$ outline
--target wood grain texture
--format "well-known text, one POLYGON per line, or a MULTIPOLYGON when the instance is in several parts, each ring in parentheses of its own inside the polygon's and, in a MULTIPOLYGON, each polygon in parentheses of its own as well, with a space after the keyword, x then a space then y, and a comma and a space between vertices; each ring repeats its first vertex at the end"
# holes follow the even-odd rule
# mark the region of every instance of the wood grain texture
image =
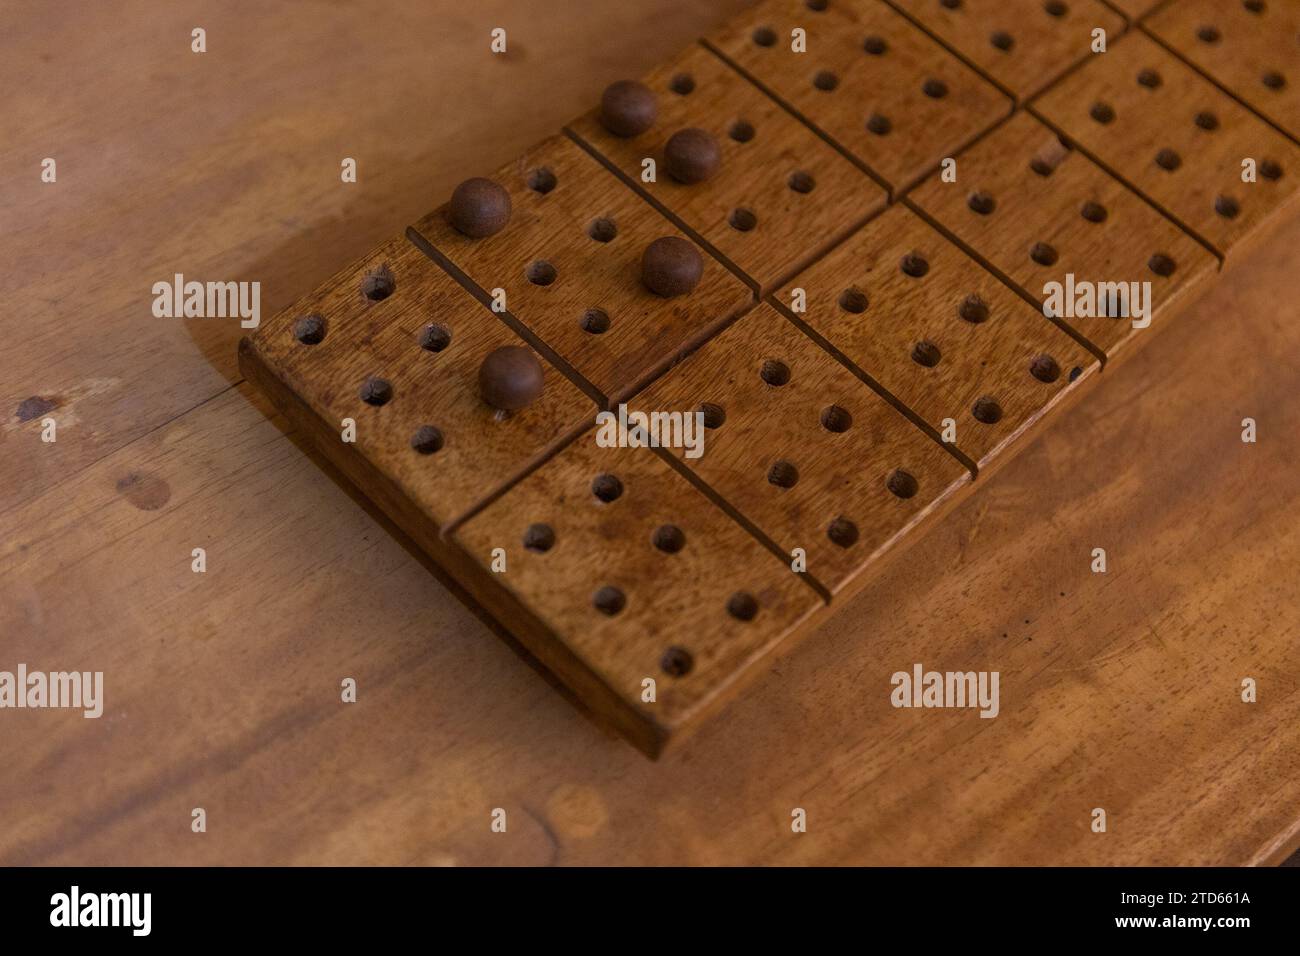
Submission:
MULTIPOLYGON (((1048 282, 1064 283, 1067 275, 1091 282, 1151 282, 1154 324, 1163 310, 1175 309, 1216 271, 1217 263, 1208 251, 1084 155, 1063 145, 1052 131, 1028 114, 1020 113, 958 157, 957 183, 947 183, 935 176, 910 194, 907 201, 1016 285, 1033 301, 1046 301, 1048 282), (1173 264, 1173 273, 1162 277, 1152 269, 1152 256, 1165 255, 1173 264), (1032 258, 1037 245, 1044 244, 1056 260, 1050 266, 1032 258), (1105 213, 1099 222, 1084 217, 1084 207, 1091 202, 1105 213), (992 201, 992 212, 982 213, 971 207, 990 208, 977 197, 992 201)), ((1061 320, 1110 359, 1145 332, 1130 321, 1106 316, 1061 316, 1061 320)))
POLYGON ((1170 0, 1104 0, 1107 4, 1121 13, 1131 22, 1137 22, 1154 11, 1163 4, 1170 0))
POLYGON ((626 140, 609 134, 591 112, 571 123, 569 128, 598 155, 746 274, 760 291, 770 290, 884 205, 886 195, 876 184, 707 49, 696 44, 642 78, 657 96, 657 122, 641 135, 626 140), (665 173, 662 147, 673 134, 682 128, 699 128, 713 134, 721 148, 721 167, 710 180, 690 185, 679 183, 665 173), (642 183, 642 160, 650 156, 657 164, 656 182, 642 183), (742 228, 737 212, 752 214, 753 224, 742 228), (794 176, 801 173, 808 188, 796 189, 794 176), (674 80, 689 93, 673 92, 674 80))
POLYGON ((750 289, 702 249, 704 269, 699 285, 690 293, 667 300, 649 291, 641 281, 641 257, 648 244, 664 236, 684 236, 681 231, 578 146, 561 135, 548 138, 496 172, 493 178, 510 192, 512 207, 510 223, 498 234, 477 240, 461 235, 447 221, 444 207, 416 222, 415 231, 476 285, 478 294, 488 301, 494 289, 504 289, 506 311, 552 348, 607 399, 624 396, 716 330, 753 301, 750 289), (525 274, 534 262, 550 264, 556 274, 552 282, 539 286, 525 274), (592 310, 598 310, 595 326, 584 320, 592 310), (608 236, 603 242, 591 235, 608 236))
POLYGON ((544 385, 541 398, 519 412, 498 413, 479 396, 478 370, 485 357, 500 346, 525 344, 495 315, 489 311, 405 239, 396 238, 263 325, 240 358, 259 362, 307 405, 341 445, 344 419, 355 421, 355 440, 350 451, 367 459, 442 528, 464 514, 591 422, 595 404, 554 368, 543 363, 544 385), (306 315, 321 315, 325 324, 324 340, 306 345, 294 335, 295 323, 306 315), (379 377, 391 387, 391 398, 380 405, 367 403, 358 394, 364 382, 379 377), (363 293, 363 282, 381 273, 392 278, 392 292, 376 302, 363 293), (422 450, 414 447, 421 429, 426 429, 422 450), (437 334, 424 346, 426 330, 437 334))
POLYGON ((53 710, 7 712, 0 742, 0 858, 7 864, 799 864, 1242 864, 1276 862, 1300 841, 1300 698, 1295 691, 1300 607, 1294 578, 1277 572, 1300 561, 1296 468, 1300 369, 1282 361, 1260 376, 1257 357, 1300 350, 1300 299, 1291 295, 1300 222, 1293 222, 1147 348, 1100 377, 1106 382, 996 475, 863 593, 779 663, 684 749, 653 764, 585 718, 464 606, 416 556, 416 547, 286 438, 254 389, 240 385, 10 512, 12 533, 0 540, 0 622, 11 661, 92 664, 106 671, 106 715, 97 721, 53 710), (888 675, 917 661, 940 668, 1002 670, 1003 715, 983 722, 968 712, 893 710, 888 675), (151 511, 116 486, 131 473, 169 496, 151 511), (1239 442, 1242 415, 1260 416, 1260 443, 1239 442), (1239 703, 1240 677, 1261 679, 1259 703, 1239 703), (511 814, 508 834, 491 834, 488 814, 499 805, 511 814), (1090 575, 1088 550, 1105 545, 1111 571, 1090 575), (189 572, 189 547, 209 548, 208 574, 189 572), (1108 807, 1110 833, 1089 832, 1089 809, 1108 807), (358 705, 339 704, 339 680, 358 679, 358 705), (189 832, 191 807, 208 809, 208 834, 189 832), (791 807, 808 810, 809 833, 790 833, 791 807))
POLYGON ((1167 6, 1148 18, 1143 27, 1293 138, 1300 139, 1300 1, 1294 0, 1261 0, 1227 3, 1210 0, 1184 0, 1167 6))
POLYGON ((429 572, 412 542, 281 432, 288 427, 247 384, 217 396, 233 375, 234 326, 146 318, 148 282, 182 269, 198 278, 264 277, 267 315, 434 204, 456 181, 514 155, 598 95, 603 83, 650 66, 724 17, 726 4, 551 4, 543 11, 490 0, 477 6, 381 4, 266 9, 243 4, 107 5, 71 12, 16 9, 0 39, 15 124, 1 151, 15 170, 58 143, 61 191, 15 175, 0 185, 17 227, 0 235, 18 311, 5 314, 12 399, 53 395, 69 428, 56 446, 37 445, 38 420, 4 423, 0 619, 10 661, 105 668, 108 694, 102 721, 53 711, 7 711, 0 741, 0 858, 6 863, 120 864, 323 863, 1271 863, 1300 842, 1295 634, 1300 600, 1284 569, 1300 561, 1296 492, 1297 368, 1277 357, 1299 350, 1293 222, 1228 274, 1152 347, 1137 353, 998 474, 857 599, 766 675, 687 749, 652 765, 575 710, 455 598, 457 587, 429 572), (888 708, 888 674, 919 659, 943 667, 1003 667, 1007 701, 1000 721, 888 708), (196 19, 223 39, 221 60, 191 58, 186 42, 196 19), (366 143, 355 192, 339 186, 337 158, 366 143), (1100 540, 1113 556, 1108 575, 1088 575, 1081 552, 1100 540), (1102 801, 1112 810, 1110 835, 1089 834, 1082 811, 1102 801), (484 56, 487 28, 510 26, 512 56, 484 56), (1259 704, 1238 703, 1241 674, 1261 677, 1259 704), (1258 414, 1262 441, 1243 446, 1238 422, 1258 414), (488 832, 491 807, 510 809, 509 835, 488 832), (360 680, 359 704, 338 703, 342 676, 360 680), (789 809, 808 808, 810 833, 790 834, 789 809), (209 809, 209 833, 190 833, 189 809, 209 809), (205 576, 188 570, 196 543, 211 554, 205 576))
POLYGON ((742 318, 631 402, 632 406, 645 411, 694 409, 706 404, 721 408, 726 420, 708 432, 701 457, 686 459, 682 449, 672 449, 680 462, 756 526, 786 554, 803 549, 809 576, 833 594, 897 543, 908 530, 969 481, 970 475, 960 463, 770 306, 765 304, 742 318), (903 495, 891 492, 890 479, 903 495))
POLYGON ((1109 41, 1125 30, 1125 20, 1098 0, 968 0, 951 7, 935 0, 889 0, 892 4, 1014 96, 1018 103, 1030 98, 1090 54, 1093 29, 1103 29, 1109 41))
POLYGON ((508 565, 495 579, 526 606, 609 687, 636 719, 650 725, 656 753, 671 739, 675 743, 735 690, 736 680, 761 670, 760 660, 823 603, 815 591, 658 456, 643 448, 604 448, 590 431, 456 531, 455 540, 487 569, 495 548, 505 549, 508 565), (658 684, 653 702, 644 700, 646 678, 658 684))
POLYGON ((1114 42, 1105 55, 1093 60, 1033 103, 1032 109, 1227 258, 1245 251, 1296 210, 1300 148, 1142 33, 1136 31, 1114 42), (1253 159, 1260 170, 1256 183, 1242 182, 1243 159, 1253 159))
POLYGON ((1015 441, 1067 391, 1097 369, 1097 359, 1005 285, 903 205, 895 206, 874 220, 822 260, 794 278, 778 296, 788 309, 798 288, 806 298, 806 311, 794 316, 868 377, 940 432, 950 417, 956 425, 956 447, 981 468, 1015 441), (925 263, 924 275, 913 276, 902 268, 906 257, 910 263, 925 263))
POLYGON ((727 58, 887 183, 896 196, 1009 112, 1011 99, 884 3, 832 3, 817 11, 799 0, 766 0, 710 35, 710 42, 727 58), (807 33, 807 53, 792 52, 792 31, 797 28, 807 33))

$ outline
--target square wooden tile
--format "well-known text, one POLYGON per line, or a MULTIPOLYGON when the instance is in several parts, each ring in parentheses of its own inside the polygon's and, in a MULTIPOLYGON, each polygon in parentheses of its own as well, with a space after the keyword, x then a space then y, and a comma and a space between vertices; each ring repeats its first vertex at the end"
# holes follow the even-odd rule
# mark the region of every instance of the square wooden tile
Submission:
POLYGON ((691 459, 675 448, 680 461, 788 555, 803 548, 808 574, 830 592, 836 593, 923 517, 971 479, 969 470, 900 412, 765 302, 630 402, 644 411, 705 410, 708 428, 702 455, 691 459))
POLYGON ((590 431, 458 528, 452 536, 484 569, 492 566, 494 549, 504 549, 506 571, 491 575, 605 688, 632 725, 634 736, 652 753, 723 699, 760 660, 824 602, 783 560, 743 529, 650 448, 599 447, 590 431), (653 702, 645 700, 647 679, 657 685, 653 702))
POLYGON ((668 299, 654 294, 641 281, 641 259, 647 245, 663 236, 689 237, 566 136, 548 138, 491 177, 508 191, 512 205, 511 219, 502 231, 484 238, 469 238, 448 224, 445 206, 420 220, 413 229, 488 298, 494 289, 505 290, 506 310, 587 380, 603 398, 614 400, 629 393, 709 335, 754 300, 751 289, 702 248, 703 274, 693 292, 668 299))
POLYGON ((763 291, 770 290, 884 205, 886 194, 876 183, 709 50, 696 45, 642 79, 657 97, 656 123, 638 136, 623 139, 605 130, 594 111, 571 123, 571 130, 631 182, 740 269, 763 291), (673 180, 664 167, 664 145, 676 132, 691 127, 711 133, 721 150, 719 171, 705 181, 689 185, 673 180), (643 160, 655 160, 656 181, 642 183, 643 160))
POLYGON ((1146 20, 1144 27, 1293 138, 1300 139, 1300 0, 1183 0, 1165 6, 1146 20))
POLYGON ((734 19, 708 39, 723 54, 856 159, 885 180, 895 194, 905 190, 1008 113, 1013 105, 1007 96, 885 3, 831 3, 815 10, 801 0, 767 0, 734 19), (806 34, 806 52, 794 52, 792 34, 797 28, 806 34))
POLYGON ((290 391, 343 443, 344 418, 355 422, 355 442, 348 446, 390 480, 438 526, 444 528, 594 419, 595 405, 579 389, 543 360, 543 395, 526 409, 511 413, 498 412, 480 398, 477 372, 486 355, 500 346, 526 344, 406 239, 392 240, 261 326, 247 346, 251 358, 290 391))
MULTIPOLYGON (((957 182, 944 182, 936 175, 912 192, 907 199, 977 256, 1039 302, 1049 297, 1048 284, 1087 283, 1151 282, 1152 323, 1217 270, 1218 262, 1209 251, 1086 156, 1062 143, 1054 132, 1028 113, 1021 113, 957 158, 957 182)), ((1058 318, 1111 359, 1146 329, 1135 328, 1132 320, 1121 316, 1064 314, 1058 318)))
POLYGON ((909 209, 898 205, 875 219, 828 256, 800 274, 778 294, 781 302, 791 308, 803 304, 807 310, 797 316, 825 342, 942 434, 950 421, 955 427, 955 446, 981 468, 1040 418, 1070 389, 1099 367, 1097 358, 909 209))
POLYGON ((1031 108, 1228 259, 1244 241, 1261 235, 1295 208, 1300 170, 1300 148, 1141 32, 1133 31, 1034 102, 1031 108), (1242 182, 1243 159, 1254 158, 1260 172, 1255 183, 1242 182))
POLYGON ((1022 102, 1032 96, 1091 53, 1092 31, 1099 28, 1105 30, 1108 43, 1126 29, 1125 19, 1098 0, 963 0, 956 4, 935 0, 890 0, 895 5, 1022 102))

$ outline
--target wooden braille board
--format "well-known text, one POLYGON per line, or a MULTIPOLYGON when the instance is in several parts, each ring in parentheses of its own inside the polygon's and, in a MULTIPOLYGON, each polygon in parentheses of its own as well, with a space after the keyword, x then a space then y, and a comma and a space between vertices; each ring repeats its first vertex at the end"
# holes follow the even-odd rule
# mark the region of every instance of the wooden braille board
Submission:
POLYGON ((798 635, 813 627, 1011 455, 1060 407, 1104 379, 1104 366, 1150 339, 1215 273, 1293 212, 1300 164, 1291 59, 1274 26, 1295 17, 1293 1, 1229 12, 1205 3, 1069 2, 931 3, 915 0, 766 0, 642 79, 655 108, 639 134, 615 136, 597 108, 490 176, 511 214, 499 231, 475 239, 458 231, 444 205, 274 318, 240 345, 240 366, 306 436, 592 710, 651 756, 687 735, 798 635), (543 381, 541 395, 521 408, 489 406, 479 375, 486 357, 505 346, 543 381), (664 146, 686 127, 716 144, 720 165, 704 182, 680 183, 670 174, 664 146), (685 260, 689 291, 666 299, 642 281, 645 250, 666 236, 685 260), (642 448, 637 423, 670 441, 642 448))

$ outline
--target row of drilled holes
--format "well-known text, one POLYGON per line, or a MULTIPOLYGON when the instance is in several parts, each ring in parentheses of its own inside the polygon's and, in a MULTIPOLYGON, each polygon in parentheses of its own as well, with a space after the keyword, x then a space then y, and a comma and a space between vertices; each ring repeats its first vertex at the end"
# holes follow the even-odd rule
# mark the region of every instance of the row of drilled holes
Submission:
MULTIPOLYGON (((1267 69, 1260 76, 1260 82, 1267 88, 1274 91, 1279 91, 1285 88, 1287 84, 1286 78, 1281 71, 1274 69, 1267 69)), ((1196 34, 1198 40, 1208 45, 1215 45, 1221 41, 1222 37, 1221 31, 1213 25, 1203 25, 1197 29, 1196 34)), ((1243 6, 1247 11, 1257 14, 1262 13, 1266 7, 1264 0, 1243 0, 1243 6)))
MULTIPOLYGON (((1182 167, 1182 157, 1177 151, 1170 148, 1162 148, 1155 153, 1154 161, 1159 168, 1172 173, 1182 167)), ((1240 202, 1233 197, 1221 194, 1214 199, 1215 213, 1226 219, 1236 218, 1240 211, 1240 202)), ((1116 119, 1116 112, 1110 104, 1098 101, 1089 108, 1089 117, 1099 124, 1108 125, 1116 119)), ((1193 121, 1198 128, 1206 132, 1216 132, 1221 125, 1217 117, 1212 111, 1202 110, 1195 114, 1193 121)), ((1267 180, 1274 181, 1281 178, 1283 171, 1279 163, 1271 159, 1263 159, 1259 165, 1259 174, 1267 180)), ((1158 73, 1150 69, 1144 69, 1137 74, 1137 83, 1150 89, 1158 88, 1163 82, 1158 73)))

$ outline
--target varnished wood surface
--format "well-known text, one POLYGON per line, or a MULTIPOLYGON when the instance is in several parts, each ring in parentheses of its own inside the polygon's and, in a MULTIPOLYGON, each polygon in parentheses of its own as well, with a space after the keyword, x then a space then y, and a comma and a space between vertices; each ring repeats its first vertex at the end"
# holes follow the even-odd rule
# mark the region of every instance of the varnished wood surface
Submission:
POLYGON ((396 4, 378 32, 375 11, 323 6, 315 17, 234 4, 196 13, 140 6, 89 8, 75 19, 8 11, 3 75, 20 97, 5 170, 30 166, 30 181, 5 176, 3 200, 21 226, 0 239, 7 258, 4 322, 7 408, 38 395, 56 404, 60 442, 40 446, 37 421, 4 421, 0 626, 9 663, 105 670, 108 700, 100 721, 56 711, 3 712, 0 857, 6 863, 765 862, 1249 863, 1277 861, 1298 839, 1297 585, 1284 571, 1300 559, 1295 474, 1297 328, 1293 222, 1248 256, 1144 350, 1101 376, 1100 385, 966 502, 679 753, 653 765, 583 716, 449 593, 394 532, 299 449, 251 387, 232 382, 236 323, 153 319, 148 286, 180 269, 195 278, 261 278, 268 316, 445 196, 455 179, 494 168, 591 103, 606 80, 648 68, 723 19, 725 11, 673 5, 550 8, 543 20, 488 3, 481 13, 424 19, 396 4), (888 707, 889 675, 918 661, 932 668, 1002 670, 1002 716, 982 722, 966 711, 899 711, 888 707), (188 60, 191 18, 221 36, 238 63, 188 60), (501 21, 522 53, 501 63, 482 55, 486 30, 501 21), (339 156, 364 155, 357 187, 338 184, 339 156), (60 185, 40 185, 36 156, 60 156, 60 185), (1239 703, 1241 677, 1260 680, 1260 703, 1239 703), (1240 419, 1259 418, 1261 442, 1240 443, 1240 419), (1109 574, 1087 572, 1091 547, 1109 552, 1109 574), (358 679, 358 704, 338 703, 339 680, 358 679), (1088 831, 1092 807, 1108 808, 1110 833, 1088 831), (809 833, 789 832, 793 806, 809 810, 809 833), (208 833, 190 833, 190 808, 208 809, 208 833), (209 572, 189 571, 193 546, 209 549, 209 572), (509 811, 508 834, 489 832, 490 811, 509 811))

